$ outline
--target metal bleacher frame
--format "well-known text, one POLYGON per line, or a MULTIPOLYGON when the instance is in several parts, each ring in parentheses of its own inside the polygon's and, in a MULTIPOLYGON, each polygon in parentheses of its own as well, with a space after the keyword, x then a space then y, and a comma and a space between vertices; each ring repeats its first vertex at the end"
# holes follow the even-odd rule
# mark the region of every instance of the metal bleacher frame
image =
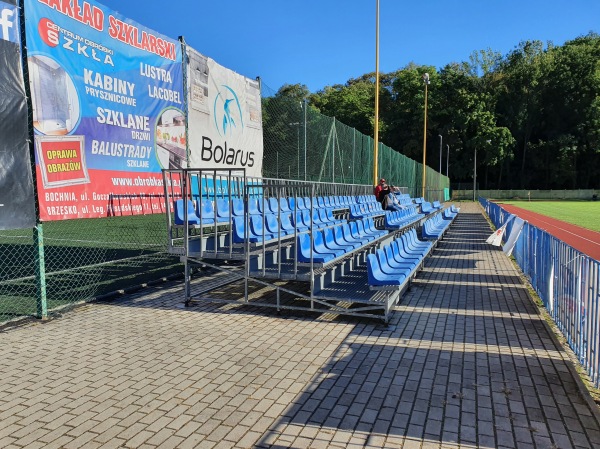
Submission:
MULTIPOLYGON (((285 309, 349 315, 382 319, 387 323, 393 308, 410 283, 400 288, 370 289, 367 281, 366 256, 407 229, 419 227, 426 217, 411 225, 381 236, 355 250, 322 264, 314 262, 313 245, 316 228, 313 219, 307 232, 310 237, 310 263, 301 263, 298 259, 299 232, 295 223, 293 234, 286 235, 280 230, 276 238, 268 239, 264 212, 261 216, 262 224, 262 236, 253 234, 255 242, 250 241, 251 228, 249 209, 250 202, 259 200, 264 211, 270 198, 275 198, 280 205, 282 198, 294 198, 291 217, 297 217, 298 198, 310 198, 310 218, 318 207, 316 200, 318 196, 352 197, 356 201, 357 195, 372 195, 371 186, 325 184, 297 181, 248 177, 243 169, 189 169, 163 169, 168 238, 168 252, 179 256, 184 265, 185 278, 185 305, 189 306, 202 302, 232 303, 275 308, 279 311, 285 309), (236 241, 232 199, 243 200, 244 208, 243 220, 244 230, 243 242, 236 241), (220 272, 213 281, 192 286, 193 267, 208 267, 220 272), (217 222, 217 199, 228 199, 229 209, 228 221, 217 222), (243 294, 221 296, 212 292, 228 285, 238 285, 236 292, 240 292, 243 281, 243 294), (269 294, 252 295, 250 285, 268 289, 269 294), (203 200, 213 203, 214 216, 210 216, 203 206, 203 200), (175 203, 183 207, 182 220, 175 216, 175 203), (193 225, 189 220, 200 221, 193 225), (190 213, 189 206, 195 209, 190 213)), ((343 218, 348 218, 348 206, 333 209, 333 216, 343 218)), ((382 228, 384 215, 373 218, 378 228, 382 228)), ((277 217, 279 223, 282 211, 278 206, 277 217)), ((239 217, 235 223, 242 224, 239 217)))

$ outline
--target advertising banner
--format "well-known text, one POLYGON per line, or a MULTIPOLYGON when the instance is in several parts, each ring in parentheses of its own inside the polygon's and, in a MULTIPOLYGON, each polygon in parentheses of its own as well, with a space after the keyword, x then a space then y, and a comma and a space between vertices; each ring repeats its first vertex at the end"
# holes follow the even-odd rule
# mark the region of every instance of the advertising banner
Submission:
POLYGON ((21 63, 19 13, 15 0, 0 0, 0 230, 13 229, 33 228, 36 223, 33 180, 28 143, 28 115, 21 63))
POLYGON ((226 169, 245 168, 247 176, 262 177, 263 140, 260 83, 256 80, 250 79, 236 73, 218 64, 213 60, 188 47, 188 104, 190 168, 222 168, 226 169))
POLYGON ((24 0, 36 153, 36 164, 41 220, 54 220, 163 212, 164 206, 161 168, 183 168, 186 164, 186 148, 181 45, 178 41, 162 36, 92 0, 24 0))

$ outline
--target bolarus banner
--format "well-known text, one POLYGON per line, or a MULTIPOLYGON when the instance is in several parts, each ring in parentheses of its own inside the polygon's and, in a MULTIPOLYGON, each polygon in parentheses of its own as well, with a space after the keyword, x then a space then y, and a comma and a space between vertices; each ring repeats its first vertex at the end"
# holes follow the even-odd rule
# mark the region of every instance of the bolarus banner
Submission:
POLYGON ((33 180, 28 141, 28 115, 23 78, 20 41, 19 10, 15 0, 0 0, 0 226, 0 230, 34 228, 36 221, 33 180))
POLYGON ((190 166, 197 168, 221 168, 226 169, 245 168, 248 177, 262 177, 263 142, 260 81, 247 78, 220 65, 187 46, 188 64, 188 103, 190 158, 190 166))

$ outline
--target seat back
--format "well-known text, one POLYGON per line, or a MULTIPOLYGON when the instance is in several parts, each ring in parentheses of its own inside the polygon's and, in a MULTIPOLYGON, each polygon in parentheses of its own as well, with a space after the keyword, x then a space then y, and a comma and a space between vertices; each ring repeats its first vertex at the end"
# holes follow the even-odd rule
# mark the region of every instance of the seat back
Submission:
POLYGON ((367 267, 368 283, 371 285, 380 285, 380 279, 383 277, 382 274, 377 257, 373 254, 367 254, 367 267))
POLYGON ((273 214, 265 214, 265 230, 269 233, 275 235, 281 234, 280 230, 279 223, 277 219, 277 216, 273 214))
POLYGON ((269 198, 260 197, 262 198, 258 198, 257 203, 257 210, 258 210, 260 214, 267 214, 272 213, 269 202, 269 198))
POLYGON ((272 197, 268 200, 270 211, 275 214, 278 214, 280 206, 278 201, 277 198, 272 197))
POLYGON ((222 198, 218 198, 216 203, 217 205, 217 217, 228 219, 229 219, 230 213, 230 204, 229 200, 222 198))
POLYGON ((245 225, 244 218, 239 216, 234 216, 232 221, 233 227, 233 241, 236 243, 241 243, 245 241, 245 225))
POLYGON ((249 229, 252 234, 259 237, 263 237, 263 231, 265 235, 265 239, 269 239, 271 236, 267 229, 263 227, 263 217, 259 215, 250 215, 250 225, 249 229))
POLYGON ((289 208, 289 212, 291 212, 295 210, 295 205, 296 201, 294 197, 289 197, 288 196, 287 201, 289 208))
POLYGON ((249 199, 248 197, 248 211, 250 215, 260 215, 261 213, 258 208, 258 201, 262 202, 262 198, 257 199, 255 198, 250 197, 249 199))
MULTIPOLYGON (((174 202, 174 221, 176 225, 185 225, 184 208, 184 203, 182 198, 174 202)), ((194 203, 192 200, 187 200, 187 208, 188 224, 193 225, 200 224, 200 220, 196 213, 194 203)))
POLYGON ((242 199, 237 198, 233 198, 232 201, 232 212, 234 217, 243 217, 244 215, 244 204, 242 199))
MULTIPOLYGON (((302 210, 301 212, 302 220, 306 226, 310 228, 312 223, 311 215, 309 210, 302 210)), ((315 227, 316 225, 318 223, 315 223, 315 227)))
POLYGON ((321 209, 321 208, 317 210, 318 216, 321 222, 326 223, 327 223, 330 221, 327 215, 327 210, 329 209, 321 209))
POLYGON ((200 210, 199 208, 198 214, 201 220, 211 219, 215 219, 215 215, 212 201, 211 201, 207 199, 202 199, 200 203, 200 210))

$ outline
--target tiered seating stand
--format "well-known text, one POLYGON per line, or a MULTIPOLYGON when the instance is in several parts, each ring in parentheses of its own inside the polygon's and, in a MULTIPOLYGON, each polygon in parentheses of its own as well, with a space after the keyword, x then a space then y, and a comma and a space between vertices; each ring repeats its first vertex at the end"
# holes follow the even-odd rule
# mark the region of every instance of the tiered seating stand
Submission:
POLYGON ((168 251, 181 257, 185 272, 185 305, 189 306, 205 301, 273 307, 280 311, 285 309, 324 312, 382 319, 387 323, 394 306, 399 300, 402 288, 369 285, 367 267, 369 257, 407 230, 416 229, 425 218, 417 213, 411 222, 401 227, 384 229, 385 213, 375 201, 369 186, 333 186, 346 189, 340 192, 324 192, 324 187, 313 183, 251 178, 242 170, 177 169, 163 171, 169 240, 168 251), (218 283, 196 286, 194 268, 207 267, 220 272, 218 283), (361 216, 352 213, 358 210, 372 212, 361 216))

